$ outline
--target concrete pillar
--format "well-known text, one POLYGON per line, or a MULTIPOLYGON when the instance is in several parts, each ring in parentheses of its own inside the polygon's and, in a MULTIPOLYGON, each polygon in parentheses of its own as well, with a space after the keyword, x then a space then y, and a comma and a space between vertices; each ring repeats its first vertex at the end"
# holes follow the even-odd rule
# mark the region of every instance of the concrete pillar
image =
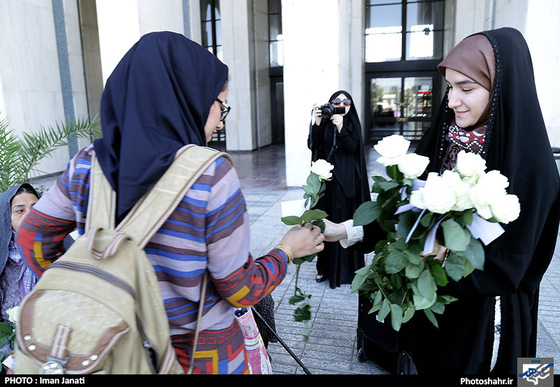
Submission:
POLYGON ((312 107, 314 103, 325 103, 330 95, 339 88, 339 16, 338 12, 339 0, 282 0, 284 47, 284 79, 286 182, 288 186, 302 186, 309 173, 311 153, 307 147, 307 141, 312 107))
POLYGON ((266 2, 251 0, 222 0, 220 3, 223 52, 223 59, 229 68, 229 86, 228 101, 232 108, 226 124, 226 143, 228 151, 249 151, 271 144, 270 99, 268 45, 268 7, 266 2))

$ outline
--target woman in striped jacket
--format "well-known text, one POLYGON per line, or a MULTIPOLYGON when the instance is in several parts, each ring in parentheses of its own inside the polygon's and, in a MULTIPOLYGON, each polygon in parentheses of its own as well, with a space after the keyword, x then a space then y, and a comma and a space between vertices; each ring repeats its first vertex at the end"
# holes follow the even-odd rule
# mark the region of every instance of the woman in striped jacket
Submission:
MULTIPOLYGON (((24 221, 18 236, 18 242, 28 264, 38 277, 64 250, 61 237, 76 228, 83 235, 87 211, 92 155, 96 156, 105 176, 117 194, 117 222, 123 219, 131 208, 166 171, 178 150, 187 144, 206 145, 214 131, 222 129, 229 107, 227 103, 227 66, 199 45, 178 34, 167 32, 156 32, 144 36, 125 55, 106 83, 101 105, 102 138, 77 153, 55 184, 33 208, 32 215, 24 221)), ((276 249, 255 261, 249 253, 249 221, 245 202, 236 172, 229 160, 221 156, 198 179, 181 202, 146 246, 145 251, 156 272, 167 313, 173 345, 180 363, 186 371, 193 357, 191 349, 194 333, 202 280, 205 271, 209 271, 210 279, 194 365, 194 373, 247 373, 248 369, 242 332, 234 319, 233 306, 249 306, 257 303, 266 296, 283 280, 289 259, 319 252, 323 249, 323 237, 317 227, 308 226, 289 229, 276 249)))

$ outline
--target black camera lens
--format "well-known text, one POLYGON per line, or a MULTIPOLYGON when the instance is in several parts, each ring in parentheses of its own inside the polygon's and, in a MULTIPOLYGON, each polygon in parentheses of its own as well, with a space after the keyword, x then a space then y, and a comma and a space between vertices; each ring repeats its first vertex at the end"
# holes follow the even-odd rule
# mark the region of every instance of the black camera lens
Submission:
POLYGON ((321 112, 323 118, 328 119, 333 115, 336 114, 344 114, 346 110, 345 107, 336 107, 331 104, 332 103, 328 103, 323 105, 318 108, 321 112))

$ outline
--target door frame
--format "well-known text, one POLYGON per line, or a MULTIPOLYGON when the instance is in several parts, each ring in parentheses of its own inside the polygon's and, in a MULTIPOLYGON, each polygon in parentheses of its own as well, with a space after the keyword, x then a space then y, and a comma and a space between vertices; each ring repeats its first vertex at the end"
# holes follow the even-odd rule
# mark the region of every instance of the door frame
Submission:
MULTIPOLYGON (((432 114, 430 118, 420 119, 414 121, 426 122, 430 121, 437 113, 443 93, 443 78, 437 69, 437 64, 442 60, 428 60, 426 61, 406 61, 375 63, 367 63, 364 86, 364 97, 365 101, 364 106, 364 138, 366 143, 373 143, 380 139, 372 138, 371 133, 371 89, 371 79, 376 78, 400 78, 402 79, 410 77, 433 77, 432 102, 432 114)), ((400 128, 401 134, 403 129, 403 122, 400 122, 400 128)), ((401 93, 401 103, 404 98, 404 93, 401 93)))

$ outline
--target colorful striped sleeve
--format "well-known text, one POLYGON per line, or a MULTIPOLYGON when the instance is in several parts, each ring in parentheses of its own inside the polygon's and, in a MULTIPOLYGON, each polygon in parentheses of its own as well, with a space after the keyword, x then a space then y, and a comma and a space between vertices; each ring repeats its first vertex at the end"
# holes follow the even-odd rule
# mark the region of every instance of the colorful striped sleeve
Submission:
POLYGON ((91 145, 79 151, 77 155, 70 160, 65 170, 55 183, 40 199, 35 205, 20 227, 17 238, 20 251, 26 262, 36 276, 40 277, 50 264, 65 252, 64 241, 67 235, 77 228, 79 236, 84 233, 85 220, 91 161, 91 154, 94 150, 91 145))
POLYGON ((282 252, 276 250, 254 261, 249 252, 249 220, 245 201, 241 191, 238 177, 230 161, 225 160, 217 166, 213 181, 208 184, 210 192, 207 209, 206 226, 206 238, 208 249, 208 267, 214 284, 220 297, 227 299, 230 304, 240 307, 254 305, 271 292, 280 284, 286 274, 287 260, 282 252))
POLYGON ((69 233, 75 229, 75 222, 66 220, 47 215, 32 208, 29 214, 20 227, 17 238, 17 242, 22 256, 34 274, 39 278, 48 266, 65 252, 64 240, 69 233))

